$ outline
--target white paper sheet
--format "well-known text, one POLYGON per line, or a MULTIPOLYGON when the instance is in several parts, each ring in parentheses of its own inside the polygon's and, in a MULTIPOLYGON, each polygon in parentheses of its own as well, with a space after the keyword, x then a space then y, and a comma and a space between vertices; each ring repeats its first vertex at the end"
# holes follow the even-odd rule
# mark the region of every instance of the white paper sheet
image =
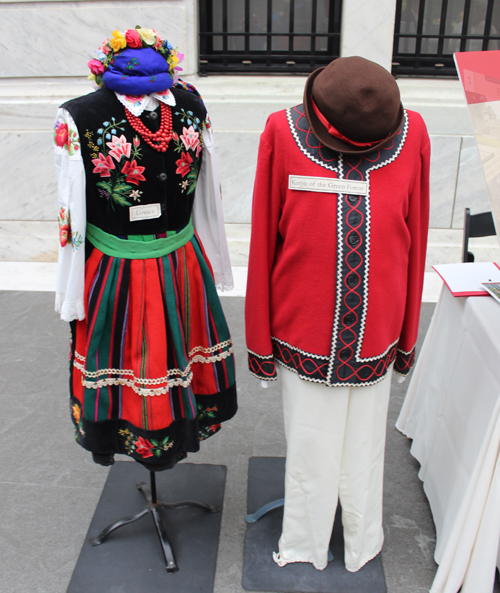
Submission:
POLYGON ((489 294, 482 285, 483 282, 500 282, 500 268, 496 263, 488 262, 444 264, 433 266, 433 268, 443 280, 453 296, 489 296, 489 294))

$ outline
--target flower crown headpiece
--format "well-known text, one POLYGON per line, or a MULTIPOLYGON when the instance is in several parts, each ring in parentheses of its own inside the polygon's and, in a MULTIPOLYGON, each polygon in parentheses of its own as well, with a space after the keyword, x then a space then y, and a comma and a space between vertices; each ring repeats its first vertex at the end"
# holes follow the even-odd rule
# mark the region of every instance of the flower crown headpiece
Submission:
POLYGON ((96 51, 97 59, 90 60, 87 64, 92 73, 87 78, 92 81, 99 87, 103 87, 102 76, 113 62, 114 56, 125 49, 130 48, 134 49, 151 48, 163 56, 169 65, 169 72, 175 83, 178 76, 177 72, 183 70, 177 65, 183 60, 184 56, 166 40, 163 40, 157 32, 152 29, 141 28, 138 24, 134 29, 128 29, 124 34, 117 30, 112 31, 112 39, 105 39, 102 43, 101 47, 96 51))

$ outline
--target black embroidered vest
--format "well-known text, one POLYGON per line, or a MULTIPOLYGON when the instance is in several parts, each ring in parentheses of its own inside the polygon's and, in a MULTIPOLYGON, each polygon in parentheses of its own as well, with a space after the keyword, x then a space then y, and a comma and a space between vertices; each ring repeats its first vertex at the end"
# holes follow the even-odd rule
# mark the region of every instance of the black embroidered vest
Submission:
MULTIPOLYGON (((166 152, 159 152, 150 147, 129 123, 123 106, 112 91, 105 88, 70 101, 62 105, 73 117, 79 132, 86 179, 86 199, 87 221, 113 235, 156 234, 183 228, 189 222, 202 156, 202 132, 205 124, 206 110, 200 98, 191 92, 180 89, 171 89, 176 101, 176 106, 172 107, 173 137, 166 152), (147 219, 148 211, 160 216, 147 219), (154 205, 149 208, 133 208, 154 205)), ((160 128, 160 106, 153 112, 143 111, 141 121, 154 133, 160 128)))

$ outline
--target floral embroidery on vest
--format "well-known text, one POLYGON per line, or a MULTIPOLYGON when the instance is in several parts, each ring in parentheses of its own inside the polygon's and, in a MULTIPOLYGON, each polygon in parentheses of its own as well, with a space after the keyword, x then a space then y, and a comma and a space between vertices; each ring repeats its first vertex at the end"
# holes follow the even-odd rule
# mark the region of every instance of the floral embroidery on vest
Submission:
POLYGON ((65 148, 71 156, 80 150, 80 141, 78 133, 76 129, 69 128, 67 123, 60 120, 56 120, 54 128, 54 141, 55 145, 61 148, 65 148))
POLYGON ((177 168, 176 173, 181 175, 183 179, 179 184, 183 193, 191 194, 195 189, 197 181, 200 164, 200 155, 203 146, 202 139, 203 124, 198 117, 195 117, 192 111, 186 111, 182 108, 180 112, 175 112, 175 115, 181 115, 180 119, 182 123, 186 123, 189 127, 183 126, 183 132, 180 136, 175 132, 173 132, 173 138, 175 145, 175 152, 180 153, 181 158, 176 161, 177 168))
POLYGON ((85 136, 88 140, 88 146, 91 151, 92 162, 94 166, 93 173, 98 175, 103 179, 96 184, 99 189, 100 197, 110 201, 113 208, 115 203, 121 206, 129 206, 133 204, 126 198, 130 198, 140 202, 139 196, 142 192, 134 189, 131 184, 138 186, 140 181, 146 181, 144 174, 145 167, 137 164, 141 157, 140 138, 135 136, 132 142, 128 142, 124 134, 119 135, 119 131, 124 132, 124 128, 120 127, 126 120, 117 121, 113 117, 111 122, 103 122, 102 127, 97 130, 97 138, 96 145, 93 141, 94 132, 87 130, 85 136))

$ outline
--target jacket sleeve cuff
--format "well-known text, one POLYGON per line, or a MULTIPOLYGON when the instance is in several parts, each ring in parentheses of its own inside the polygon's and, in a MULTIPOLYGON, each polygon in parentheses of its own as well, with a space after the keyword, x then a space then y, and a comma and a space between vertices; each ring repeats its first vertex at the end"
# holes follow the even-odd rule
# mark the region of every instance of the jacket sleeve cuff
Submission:
POLYGON ((410 371, 414 365, 415 361, 415 347, 413 347, 408 353, 398 348, 394 366, 394 371, 402 376, 406 376, 410 371))
POLYGON ((261 356, 251 351, 248 351, 248 363, 250 374, 261 380, 269 381, 273 381, 277 380, 276 366, 274 360, 273 355, 265 356, 261 356))

